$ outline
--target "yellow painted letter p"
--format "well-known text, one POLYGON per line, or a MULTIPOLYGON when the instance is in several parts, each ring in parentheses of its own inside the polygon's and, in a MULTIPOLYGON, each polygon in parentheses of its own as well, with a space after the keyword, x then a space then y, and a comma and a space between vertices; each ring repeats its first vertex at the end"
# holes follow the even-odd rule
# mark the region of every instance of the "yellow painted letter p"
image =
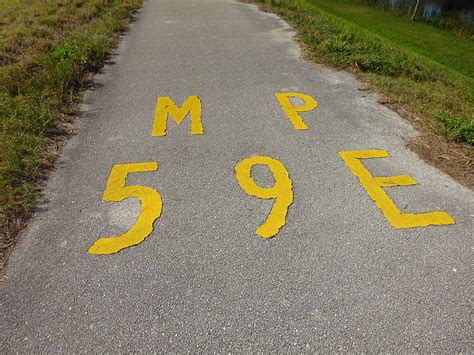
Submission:
POLYGON ((317 108, 318 104, 316 100, 310 96, 306 94, 295 92, 289 92, 287 93, 276 93, 275 95, 285 113, 290 121, 293 125, 295 130, 307 130, 308 126, 304 122, 298 112, 305 112, 313 110, 317 108), (301 99, 305 104, 301 106, 294 106, 292 102, 290 101, 290 97, 297 98, 301 99))

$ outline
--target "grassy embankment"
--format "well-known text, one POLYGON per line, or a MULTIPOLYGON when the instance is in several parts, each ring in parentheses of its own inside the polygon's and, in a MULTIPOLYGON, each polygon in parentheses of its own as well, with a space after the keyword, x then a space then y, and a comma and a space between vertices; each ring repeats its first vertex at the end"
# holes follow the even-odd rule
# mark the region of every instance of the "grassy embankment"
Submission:
POLYGON ((277 13, 294 26, 309 58, 317 62, 354 72, 360 75, 370 88, 381 94, 382 100, 411 121, 423 133, 420 139, 410 143, 411 147, 427 160, 470 187, 474 186, 473 168, 474 120, 474 41, 424 23, 413 22, 406 18, 358 3, 357 0, 257 0, 263 9, 277 13))
POLYGON ((31 213, 41 182, 54 161, 61 144, 71 127, 71 116, 75 111, 80 91, 90 80, 89 74, 102 66, 109 52, 115 45, 119 35, 141 4, 141 0, 0 0, 0 149, 0 275, 3 264, 6 248, 14 242, 15 236, 31 213))

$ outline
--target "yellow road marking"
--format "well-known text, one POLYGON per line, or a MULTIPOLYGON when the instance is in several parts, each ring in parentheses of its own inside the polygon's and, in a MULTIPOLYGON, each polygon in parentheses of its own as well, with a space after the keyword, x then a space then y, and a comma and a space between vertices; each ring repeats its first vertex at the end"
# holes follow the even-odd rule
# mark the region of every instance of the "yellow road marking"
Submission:
POLYGON ((170 115, 179 126, 189 113, 190 114, 191 128, 191 134, 196 135, 200 135, 204 133, 203 125, 201 120, 202 108, 201 102, 198 96, 189 96, 180 109, 170 97, 158 97, 157 102, 153 126, 152 132, 152 136, 166 136, 167 119, 170 115))
POLYGON ((361 159, 384 158, 390 155, 384 150, 365 150, 363 151, 353 151, 339 152, 339 154, 349 168, 358 179, 362 185, 366 190, 371 198, 375 203, 377 207, 381 209, 384 215, 393 227, 398 228, 408 228, 421 227, 431 225, 444 225, 455 224, 454 220, 447 212, 432 212, 415 214, 401 213, 394 203, 382 188, 385 187, 416 185, 416 181, 411 176, 405 175, 386 177, 373 177, 360 161, 361 159))
POLYGON ((117 164, 113 166, 103 196, 103 201, 118 202, 128 198, 138 198, 141 202, 141 212, 135 224, 124 234, 114 237, 98 239, 87 251, 91 254, 111 254, 119 252, 121 250, 140 243, 153 232, 153 223, 160 217, 162 210, 162 200, 160 194, 156 191, 148 187, 140 186, 125 186, 128 173, 147 172, 156 171, 158 167, 157 162, 147 162, 145 163, 117 164))
POLYGON ((276 235, 286 222, 286 217, 289 207, 293 201, 292 182, 286 169, 280 161, 264 156, 253 156, 242 160, 236 165, 235 169, 237 181, 243 190, 250 195, 265 199, 275 199, 274 205, 265 222, 256 231, 257 234, 265 238, 270 238, 276 235), (257 185, 251 176, 251 169, 256 165, 266 165, 273 174, 275 181, 274 187, 269 188, 264 188, 257 185))
POLYGON ((301 117, 297 112, 305 112, 313 110, 317 108, 318 104, 316 100, 310 96, 306 94, 295 92, 289 92, 287 93, 275 93, 275 95, 285 113, 290 121, 293 125, 296 130, 305 130, 309 129, 301 117), (290 97, 295 98, 299 98, 304 102, 304 106, 294 106, 290 100, 290 97))

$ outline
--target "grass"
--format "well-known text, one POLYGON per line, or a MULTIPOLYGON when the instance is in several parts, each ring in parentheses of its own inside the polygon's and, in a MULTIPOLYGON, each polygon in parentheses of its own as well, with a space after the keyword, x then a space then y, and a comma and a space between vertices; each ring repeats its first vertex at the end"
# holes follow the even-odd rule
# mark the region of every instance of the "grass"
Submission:
POLYGON ((71 119, 80 96, 80 91, 89 81, 89 74, 102 66, 109 52, 115 45, 119 35, 141 4, 140 0, 0 0, 0 152, 0 269, 2 269, 5 249, 14 242, 17 233, 31 213, 39 192, 39 187, 58 152, 62 137, 70 131, 71 119))
MULTIPOLYGON (((300 40, 304 43, 310 57, 320 63, 362 74, 371 87, 383 95, 390 104, 401 107, 415 117, 422 130, 443 133, 451 140, 474 145, 474 44, 472 40, 424 23, 417 23, 391 13, 360 4, 355 0, 257 0, 262 6, 280 15, 288 21, 298 30, 300 40)), ((466 149, 472 154, 472 147, 466 149)))
POLYGON ((469 142, 473 143, 474 126, 472 120, 464 119, 460 119, 452 116, 448 113, 442 112, 438 112, 435 117, 439 122, 443 124, 446 129, 448 136, 456 141, 465 140, 469 142))
POLYGON ((441 29, 425 23, 411 21, 407 18, 396 16, 392 13, 381 11, 372 7, 357 4, 355 0, 316 0, 307 2, 319 7, 326 12, 343 19, 361 28, 375 33, 379 36, 415 53, 439 63, 470 77, 474 79, 474 48, 473 41, 446 30, 441 29))

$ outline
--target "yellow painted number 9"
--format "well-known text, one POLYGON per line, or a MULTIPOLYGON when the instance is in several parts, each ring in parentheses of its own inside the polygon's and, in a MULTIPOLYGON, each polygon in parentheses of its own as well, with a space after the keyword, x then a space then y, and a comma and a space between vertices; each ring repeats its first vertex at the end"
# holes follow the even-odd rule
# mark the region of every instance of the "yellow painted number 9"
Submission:
POLYGON ((107 202, 119 202, 128 198, 138 198, 141 202, 141 212, 135 224, 125 233, 115 237, 98 239, 87 251, 91 254, 111 254, 116 253, 123 249, 139 244, 153 231, 153 223, 160 217, 162 210, 162 200, 160 194, 156 191, 148 187, 140 186, 125 186, 128 173, 149 172, 156 171, 158 167, 157 162, 146 162, 144 163, 118 164, 113 166, 103 196, 103 200, 107 202))
POLYGON ((280 161, 264 156, 253 156, 243 160, 235 166, 236 178, 240 186, 247 194, 264 199, 275 199, 272 209, 265 222, 255 232, 260 236, 266 238, 270 238, 276 235, 286 222, 286 217, 289 207, 293 201, 292 182, 286 169, 280 161), (251 176, 251 171, 254 165, 263 165, 267 166, 274 176, 275 183, 273 187, 269 188, 265 188, 257 185, 251 176))

